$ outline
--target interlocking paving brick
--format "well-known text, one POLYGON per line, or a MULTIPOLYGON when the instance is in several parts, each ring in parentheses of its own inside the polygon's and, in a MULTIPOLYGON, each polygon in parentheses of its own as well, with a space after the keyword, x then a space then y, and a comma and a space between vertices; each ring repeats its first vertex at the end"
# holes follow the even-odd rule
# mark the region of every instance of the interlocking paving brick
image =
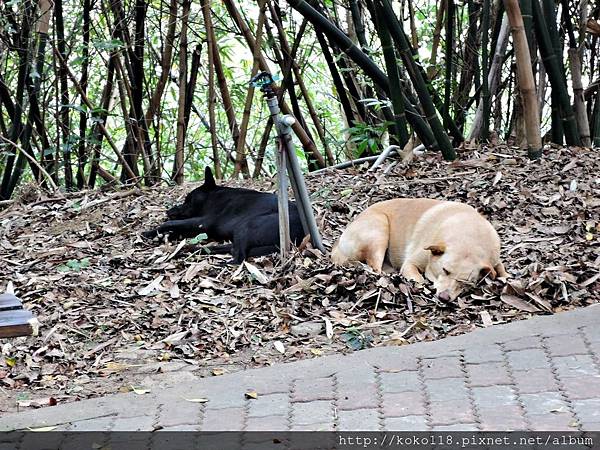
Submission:
POLYGON ((256 399, 248 400, 248 417, 259 417, 284 415, 287 416, 290 406, 288 394, 280 393, 282 394, 271 394, 260 396, 256 399))
POLYGON ((550 367, 544 368, 534 369, 523 371, 514 371, 512 374, 518 392, 522 394, 529 393, 534 393, 552 391, 558 389, 554 375, 550 367))
POLYGON ((164 403, 160 409, 160 424, 165 427, 168 427, 187 424, 197 424, 200 420, 200 415, 203 408, 203 404, 199 403, 184 401, 185 402, 171 403, 164 403))
POLYGON ((548 361, 543 349, 526 349, 524 350, 520 350, 510 351, 506 353, 510 364, 513 370, 525 370, 539 368, 544 368, 548 366, 548 361))
POLYGON ((354 388, 351 390, 338 388, 337 408, 341 410, 349 410, 373 408, 377 408, 378 404, 376 388, 375 384, 369 384, 358 388, 354 388))
POLYGON ((202 427, 202 431, 232 431, 241 430, 243 427, 245 410, 242 408, 224 408, 220 409, 206 409, 203 414, 202 427))
POLYGON ((504 406, 502 407, 482 407, 478 408, 478 413, 481 423, 481 429, 484 431, 499 431, 522 430, 526 429, 526 423, 520 407, 516 406, 504 406))
POLYGON ((571 355, 573 356, 554 357, 552 360, 553 365, 556 369, 557 374, 560 378, 579 377, 583 375, 592 376, 598 375, 600 374, 593 359, 590 355, 571 355))
POLYGON ((176 425, 166 426, 157 431, 160 432, 167 432, 171 431, 175 432, 186 431, 200 431, 202 426, 198 423, 194 424, 188 424, 190 423, 186 424, 182 424, 176 425))
POLYGON ((418 359, 413 357, 409 358, 403 357, 405 358, 399 357, 390 358, 386 355, 384 355, 371 361, 374 367, 381 371, 414 371, 418 370, 418 359))
POLYGON ((270 416, 250 417, 246 421, 245 431, 287 431, 289 428, 288 416, 272 415, 268 415, 270 416))
POLYGON ((209 398, 209 402, 206 403, 206 407, 211 409, 234 408, 240 408, 245 406, 247 400, 244 395, 244 392, 230 390, 219 394, 220 395, 211 395, 209 398))
POLYGON ((158 409, 162 402, 153 394, 138 395, 133 393, 128 393, 126 394, 112 396, 110 400, 110 408, 112 411, 117 412, 120 418, 126 418, 152 414, 157 414, 158 409))
POLYGON ((577 431, 576 421, 570 412, 558 412, 556 413, 552 413, 537 415, 526 414, 527 419, 533 431, 577 431))
POLYGON ((592 343, 596 343, 600 342, 600 328, 596 325, 592 326, 590 326, 582 327, 581 329, 585 335, 587 340, 592 343))
POLYGON ((475 419, 470 401, 466 399, 459 400, 438 402, 431 402, 428 408, 429 412, 432 425, 448 425, 458 423, 467 423, 474 422, 475 419))
POLYGON ((599 397, 595 398, 571 401, 572 406, 578 418, 583 422, 600 422, 600 398, 599 397))
POLYGON ((304 425, 316 423, 326 423, 333 422, 334 414, 332 401, 324 400, 320 400, 316 401, 299 403, 292 403, 292 424, 304 425))
POLYGON ((379 374, 381 383, 382 391, 385 393, 390 393, 412 391, 417 391, 422 389, 419 378, 418 372, 414 371, 403 371, 401 372, 382 372, 379 374))
POLYGON ((109 431, 111 428, 113 422, 115 421, 116 417, 110 416, 108 417, 102 417, 94 419, 72 422, 69 428, 69 431, 77 432, 90 431, 109 431))
POLYGON ((469 376, 470 386, 490 386, 506 384, 510 384, 512 383, 508 372, 503 362, 492 362, 494 363, 472 364, 468 364, 466 368, 469 376))
POLYGON ((590 352, 591 350, 591 355, 595 356, 596 360, 599 360, 600 362, 600 342, 593 342, 589 344, 590 352))
POLYGON ((463 354, 465 363, 470 364, 478 364, 488 362, 500 362, 504 361, 504 355, 500 346, 496 344, 490 345, 474 346, 464 350, 463 354))
POLYGON ((145 415, 143 416, 131 417, 123 418, 119 417, 115 422, 111 430, 112 431, 152 431, 154 428, 155 417, 150 415, 145 415))
POLYGON ((339 389, 346 387, 353 388, 358 385, 362 385, 365 383, 375 383, 375 368, 365 365, 364 366, 352 367, 347 370, 340 371, 336 373, 336 383, 339 389))
MULTIPOLYGON (((591 307, 557 315, 479 331, 472 335, 455 337, 436 343, 418 344, 401 348, 380 348, 341 357, 332 357, 187 382, 171 387, 156 389, 146 395, 123 394, 0 417, 0 430, 7 430, 55 426, 76 430, 91 429, 108 430, 115 424, 117 430, 192 430, 201 425, 204 430, 304 430, 337 429, 344 425, 348 430, 425 430, 433 428, 446 431, 475 429, 490 430, 567 430, 600 428, 600 353, 600 326, 600 307, 591 307), (254 388, 259 394, 256 400, 245 399, 243 393, 254 388), (184 398, 207 397, 209 401, 203 404, 188 402, 184 398)), ((271 448, 272 441, 264 444, 256 443, 255 448, 271 448)), ((142 441, 139 448, 147 448, 148 442, 142 441)))
POLYGON ((458 431, 456 432, 465 431, 478 431, 478 425, 475 423, 456 423, 458 424, 446 425, 434 425, 432 430, 437 432, 452 431, 458 431))
POLYGON ((600 421, 594 422, 585 422, 581 421, 581 427, 582 431, 600 431, 600 421))
POLYGON ((541 347, 541 339, 537 336, 526 336, 515 339, 512 339, 504 342, 503 345, 504 349, 508 351, 522 350, 525 349, 536 349, 541 347))
POLYGON ((570 399, 585 399, 600 398, 600 376, 580 376, 582 377, 570 378, 566 378, 561 380, 565 391, 570 399))
POLYGON ((486 387, 472 387, 472 393, 473 399, 477 407, 502 407, 516 405, 518 404, 513 389, 509 386, 490 386, 486 387))
POLYGON ((264 379, 258 378, 253 379, 252 381, 245 384, 245 390, 252 390, 256 391, 260 395, 265 395, 275 393, 285 393, 289 392, 290 388, 291 380, 281 377, 276 378, 274 377, 269 377, 264 379))
POLYGON ((426 382, 426 386, 430 402, 431 401, 442 401, 453 400, 468 399, 469 397, 464 378, 446 378, 448 379, 433 380, 429 380, 426 382))
POLYGON ((444 378, 459 377, 463 376, 460 358, 456 356, 452 357, 428 358, 422 359, 422 364, 423 374, 426 379, 439 379, 444 378))
POLYGON ((411 415, 425 415, 425 406, 422 392, 402 392, 400 393, 390 393, 384 394, 382 400, 384 416, 387 417, 395 417, 411 415))
POLYGON ((345 411, 338 411, 338 425, 337 429, 340 431, 376 431, 380 430, 378 412, 376 409, 355 409, 357 410, 345 411))
POLYGON ((561 336, 549 337, 544 340, 546 347, 552 356, 564 356, 580 354, 587 354, 588 352, 584 341, 580 335, 569 335, 568 338, 561 336))
POLYGON ((405 416, 401 417, 384 418, 384 427, 386 431, 427 431, 429 428, 425 416, 405 416))
POLYGON ((302 424, 292 424, 291 431, 335 431, 336 428, 333 422, 320 423, 302 424))
POLYGON ((542 415, 551 413, 557 411, 567 411, 568 407, 560 393, 556 392, 540 392, 542 393, 528 394, 523 394, 519 396, 525 410, 525 414, 536 415, 542 415))
POLYGON ((333 385, 333 379, 330 377, 327 378, 305 379, 297 380, 294 385, 294 390, 292 398, 292 401, 299 402, 309 402, 317 400, 329 400, 334 398, 333 385))

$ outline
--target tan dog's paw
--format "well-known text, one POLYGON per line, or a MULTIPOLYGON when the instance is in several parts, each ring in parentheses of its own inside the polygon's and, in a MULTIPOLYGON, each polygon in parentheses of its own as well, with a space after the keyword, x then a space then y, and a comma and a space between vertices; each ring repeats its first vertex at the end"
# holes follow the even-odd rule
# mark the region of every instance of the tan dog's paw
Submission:
POLYGON ((425 279, 416 266, 412 264, 404 264, 401 270, 402 275, 409 280, 413 281, 418 284, 422 284, 425 283, 425 279))
POLYGON ((497 277, 504 278, 510 278, 510 274, 506 271, 504 266, 502 262, 499 262, 495 267, 495 272, 496 270, 497 277))

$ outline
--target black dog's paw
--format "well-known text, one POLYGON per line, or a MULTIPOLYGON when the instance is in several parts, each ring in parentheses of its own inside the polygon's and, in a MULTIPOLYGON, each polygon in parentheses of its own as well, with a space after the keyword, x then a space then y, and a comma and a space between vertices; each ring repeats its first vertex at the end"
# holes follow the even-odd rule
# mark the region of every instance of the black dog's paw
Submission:
POLYGON ((141 235, 143 238, 151 240, 152 239, 158 236, 158 234, 157 230, 149 230, 151 231, 146 231, 141 233, 141 235))

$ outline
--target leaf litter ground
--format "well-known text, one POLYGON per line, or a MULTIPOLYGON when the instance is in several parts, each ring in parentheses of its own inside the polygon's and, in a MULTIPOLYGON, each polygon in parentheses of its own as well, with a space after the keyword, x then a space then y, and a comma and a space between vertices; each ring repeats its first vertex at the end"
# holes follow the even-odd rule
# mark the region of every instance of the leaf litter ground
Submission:
MULTIPOLYGON (((253 259, 240 266, 228 265, 229 255, 202 255, 187 243, 145 242, 138 234, 164 220, 166 207, 181 201, 192 185, 114 192, 88 191, 57 199, 26 189, 13 205, 0 212, 0 291, 9 285, 41 322, 40 335, 3 340, 0 358, 0 412, 48 405, 129 390, 140 392, 200 376, 211 376, 286 361, 350 352, 371 346, 404 345, 465 333, 474 329, 585 306, 600 301, 600 160, 597 153, 575 148, 549 149, 541 161, 531 162, 506 146, 482 150, 464 150, 459 161, 447 164, 436 155, 424 156, 407 165, 387 162, 377 173, 367 173, 365 166, 307 176, 307 181, 327 250, 331 247, 348 222, 372 202, 398 197, 429 197, 468 202, 489 218, 502 237, 502 255, 511 279, 482 282, 450 305, 436 300, 429 285, 419 289, 396 274, 378 276, 363 265, 339 268, 311 247, 295 251, 290 259, 282 262, 277 255, 253 259)), ((273 191, 271 181, 228 183, 273 191)))

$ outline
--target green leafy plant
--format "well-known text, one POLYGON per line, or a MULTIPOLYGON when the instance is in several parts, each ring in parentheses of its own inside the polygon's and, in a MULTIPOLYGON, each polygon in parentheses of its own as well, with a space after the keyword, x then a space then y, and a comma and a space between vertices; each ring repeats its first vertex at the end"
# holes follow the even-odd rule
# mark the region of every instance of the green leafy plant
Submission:
POLYGON ((207 241, 208 235, 205 233, 201 233, 188 241, 189 243, 190 244, 195 245, 204 242, 206 239, 207 241))
POLYGON ((359 330, 355 328, 349 328, 346 332, 341 335, 342 338, 345 342, 348 347, 354 350, 360 350, 369 347, 372 341, 372 336, 366 336, 359 330))
POLYGON ((345 130, 350 134, 350 142, 356 143, 356 154, 353 156, 357 158, 367 153, 377 153, 381 145, 382 138, 387 129, 390 124, 389 122, 385 122, 377 126, 373 126, 363 123, 358 123, 353 127, 349 128, 345 130))
POLYGON ((89 258, 84 258, 80 260, 74 259, 70 260, 65 264, 59 266, 58 269, 59 272, 66 272, 73 271, 78 272, 85 268, 89 267, 90 263, 89 258))

